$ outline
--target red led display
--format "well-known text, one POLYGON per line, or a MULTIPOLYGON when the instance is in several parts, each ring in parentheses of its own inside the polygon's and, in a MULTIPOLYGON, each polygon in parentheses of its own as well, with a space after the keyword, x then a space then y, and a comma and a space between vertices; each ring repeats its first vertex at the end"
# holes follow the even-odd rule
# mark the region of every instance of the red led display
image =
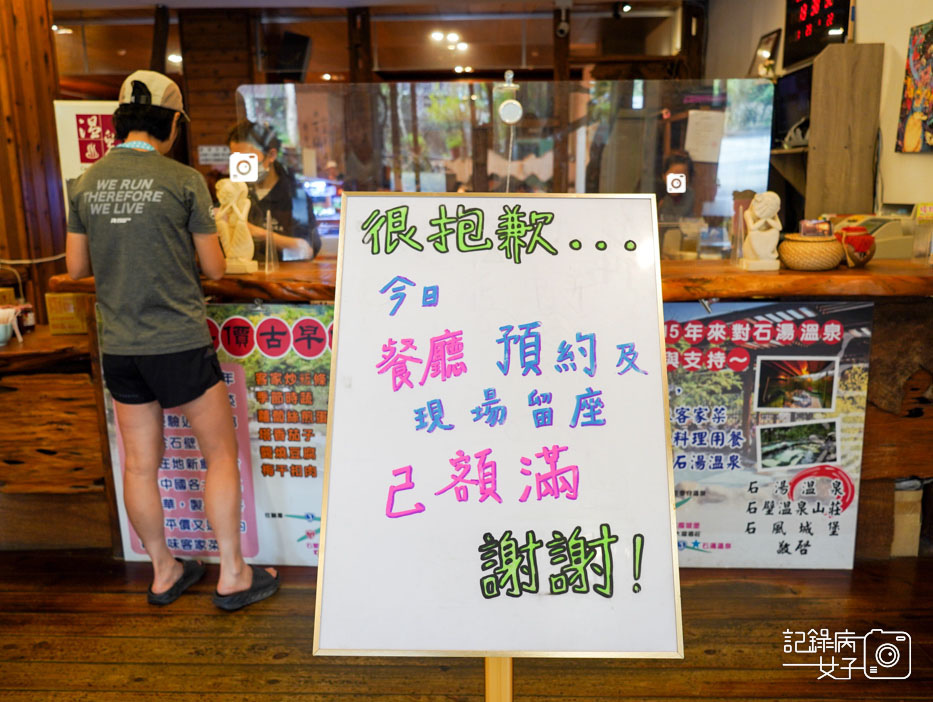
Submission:
POLYGON ((784 66, 787 67, 817 54, 829 43, 842 43, 845 39, 848 23, 849 0, 787 0, 786 9, 786 23, 784 37, 784 66))

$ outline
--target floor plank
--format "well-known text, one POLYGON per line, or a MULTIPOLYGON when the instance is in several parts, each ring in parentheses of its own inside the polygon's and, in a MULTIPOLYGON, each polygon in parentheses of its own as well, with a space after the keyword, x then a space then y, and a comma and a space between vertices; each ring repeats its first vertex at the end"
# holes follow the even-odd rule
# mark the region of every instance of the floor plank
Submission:
MULTIPOLYGON (((0 552, 0 699, 12 702, 23 700, 134 702, 156 700, 222 702, 293 700, 316 702, 483 702, 483 660, 476 658, 316 657, 312 655, 316 571, 312 568, 282 568, 283 588, 276 597, 235 614, 222 613, 209 602, 217 566, 210 566, 207 578, 174 604, 163 609, 147 606, 144 595, 149 575, 148 564, 115 562, 104 550, 0 552)), ((859 562, 853 571, 683 570, 681 575, 685 660, 515 658, 514 700, 529 702, 599 702, 613 700, 683 701, 688 700, 930 700, 933 687, 933 558, 859 562), (783 632, 816 628, 865 634, 874 628, 911 634, 912 672, 907 680, 870 680, 857 670, 851 680, 820 680, 818 668, 784 667, 784 663, 805 660, 783 652, 783 632)))

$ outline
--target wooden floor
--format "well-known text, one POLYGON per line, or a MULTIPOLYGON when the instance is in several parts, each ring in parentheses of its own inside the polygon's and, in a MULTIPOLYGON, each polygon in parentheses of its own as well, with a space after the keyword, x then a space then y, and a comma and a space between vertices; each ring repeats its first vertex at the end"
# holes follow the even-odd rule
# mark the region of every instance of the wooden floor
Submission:
MULTIPOLYGON (((211 584, 206 580, 168 608, 152 608, 144 602, 149 566, 115 561, 102 551, 0 552, 0 697, 4 702, 52 700, 219 702, 302 700, 374 702, 483 701, 483 659, 461 658, 348 658, 312 657, 315 568, 282 568, 284 587, 276 597, 235 614, 222 613, 210 603, 211 584)), ((577 702, 601 700, 876 700, 933 699, 933 558, 859 562, 854 571, 683 570, 681 575, 685 649, 684 661, 516 659, 514 663, 514 700, 577 702), (850 680, 820 679, 817 667, 782 667, 784 662, 817 662, 819 656, 783 653, 783 632, 823 628, 863 635, 874 629, 907 632, 912 638, 912 673, 907 680, 870 680, 858 669, 850 680)))

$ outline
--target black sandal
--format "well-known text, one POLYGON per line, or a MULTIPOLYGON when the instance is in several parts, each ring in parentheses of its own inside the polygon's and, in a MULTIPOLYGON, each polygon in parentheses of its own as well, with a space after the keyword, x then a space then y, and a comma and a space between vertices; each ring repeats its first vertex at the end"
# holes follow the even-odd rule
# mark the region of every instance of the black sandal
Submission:
POLYGON ((148 589, 147 598, 149 604, 161 606, 169 604, 178 599, 187 589, 201 580, 207 570, 204 565, 194 560, 181 561, 180 559, 175 559, 183 564, 183 573, 175 583, 166 591, 162 593, 154 593, 151 588, 148 589))
POLYGON ((280 581, 278 575, 273 576, 264 569, 250 564, 252 571, 252 583, 249 589, 225 595, 221 595, 215 591, 212 597, 213 603, 218 607, 227 611, 234 611, 267 598, 274 594, 279 589, 280 581))

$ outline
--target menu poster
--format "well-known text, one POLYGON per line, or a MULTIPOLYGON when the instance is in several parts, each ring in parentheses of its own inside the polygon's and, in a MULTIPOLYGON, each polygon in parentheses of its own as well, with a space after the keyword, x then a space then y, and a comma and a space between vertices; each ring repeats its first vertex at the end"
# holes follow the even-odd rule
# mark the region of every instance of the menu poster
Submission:
POLYGON ((69 209, 67 205, 69 184, 82 174, 116 144, 121 143, 116 137, 112 116, 118 106, 118 101, 93 101, 55 100, 54 105, 66 216, 69 209))
POLYGON ((400 654, 682 657, 678 579, 673 524, 656 219, 654 196, 599 196, 401 195, 354 193, 344 195, 328 437, 322 554, 319 574, 314 652, 400 654))
POLYGON ((709 311, 698 303, 668 303, 664 305, 678 544, 680 564, 687 567, 851 568, 853 563, 872 321, 871 302, 808 301, 804 302, 713 303, 709 311))
MULTIPOLYGON (((242 493, 241 541, 244 555, 249 562, 314 566, 318 561, 323 477, 322 473, 327 419, 333 312, 333 305, 219 304, 208 306, 208 324, 228 390, 237 435, 242 493)), ((176 409, 164 410, 164 455, 158 476, 164 514, 166 541, 175 555, 215 562, 219 551, 204 510, 204 488, 208 471, 185 415, 176 409)), ((148 560, 141 543, 127 519, 122 497, 123 450, 111 398, 104 390, 125 559, 148 560)))

